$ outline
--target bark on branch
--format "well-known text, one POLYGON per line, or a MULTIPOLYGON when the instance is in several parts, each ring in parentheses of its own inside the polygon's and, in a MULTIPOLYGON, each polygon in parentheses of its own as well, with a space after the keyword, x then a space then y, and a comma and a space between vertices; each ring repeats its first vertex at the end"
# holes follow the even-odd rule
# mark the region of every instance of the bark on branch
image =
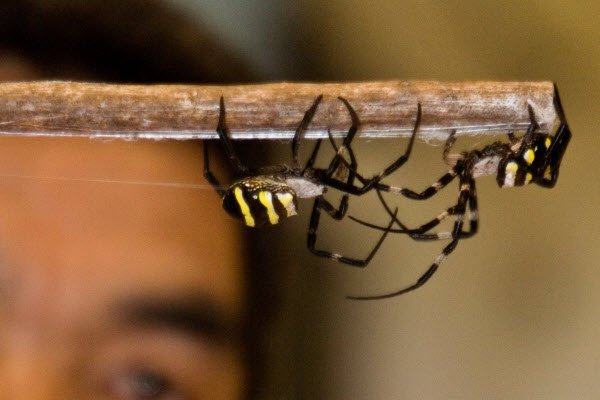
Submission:
POLYGON ((125 85, 59 82, 0 83, 0 135, 39 136, 80 136, 131 139, 141 138, 164 139, 202 139, 215 138, 220 96, 224 97, 227 114, 227 122, 232 138, 281 139, 291 138, 298 123, 317 95, 323 94, 324 98, 307 133, 308 138, 326 137, 328 126, 336 136, 345 134, 350 124, 348 112, 337 96, 345 97, 355 109, 361 121, 360 137, 383 137, 408 136, 413 128, 418 102, 422 104, 423 115, 419 138, 428 141, 445 139, 450 129, 457 129, 458 134, 493 134, 525 130, 530 123, 526 104, 531 104, 543 131, 552 132, 559 123, 554 101, 555 89, 552 82, 466 82, 398 81, 343 83, 285 83, 227 86, 169 85, 125 85))

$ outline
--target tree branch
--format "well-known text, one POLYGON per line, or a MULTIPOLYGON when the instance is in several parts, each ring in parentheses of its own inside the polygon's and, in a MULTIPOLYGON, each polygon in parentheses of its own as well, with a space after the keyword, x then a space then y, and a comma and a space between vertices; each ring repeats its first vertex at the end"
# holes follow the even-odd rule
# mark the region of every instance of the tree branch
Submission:
POLYGON ((399 81, 350 83, 286 83, 228 86, 162 85, 125 85, 61 82, 0 83, 0 135, 37 136, 80 136, 131 139, 141 138, 164 139, 215 139, 220 96, 224 97, 227 114, 227 122, 232 138, 290 139, 304 114, 319 93, 325 96, 307 133, 307 138, 326 137, 329 126, 336 137, 345 134, 350 124, 349 113, 337 97, 342 95, 354 107, 361 121, 360 137, 384 137, 409 136, 413 128, 418 102, 422 104, 423 115, 419 138, 428 141, 445 139, 450 129, 457 129, 458 135, 473 134, 493 134, 525 130, 529 124, 527 104, 531 104, 542 130, 552 132, 559 123, 554 101, 555 89, 552 82, 463 82, 399 81))

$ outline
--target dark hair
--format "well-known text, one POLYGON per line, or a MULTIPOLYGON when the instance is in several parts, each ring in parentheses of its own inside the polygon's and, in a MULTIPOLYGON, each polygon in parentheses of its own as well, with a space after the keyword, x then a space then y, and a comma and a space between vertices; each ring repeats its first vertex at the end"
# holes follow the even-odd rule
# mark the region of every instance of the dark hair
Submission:
POLYGON ((164 82, 193 83, 231 83, 252 81, 253 77, 246 66, 199 25, 197 21, 188 17, 179 10, 162 2, 149 0, 3 0, 0 6, 0 51, 16 53, 35 65, 45 78, 140 83, 164 82))

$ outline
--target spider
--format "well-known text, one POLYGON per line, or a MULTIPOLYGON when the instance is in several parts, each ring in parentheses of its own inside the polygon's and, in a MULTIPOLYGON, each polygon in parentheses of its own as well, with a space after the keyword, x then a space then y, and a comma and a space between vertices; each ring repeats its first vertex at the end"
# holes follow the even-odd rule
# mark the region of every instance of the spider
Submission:
MULTIPOLYGON (((388 232, 404 233, 416 240, 452 239, 426 271, 414 284, 391 293, 371 296, 347 296, 351 299, 360 300, 383 299, 401 295, 423 286, 437 270, 442 261, 455 249, 460 239, 467 238, 474 235, 478 229, 478 210, 475 177, 495 173, 497 184, 501 187, 523 186, 530 183, 535 183, 543 187, 552 188, 556 183, 562 158, 570 140, 571 136, 557 93, 555 93, 555 107, 560 120, 560 124, 554 136, 537 132, 539 128, 532 106, 528 105, 530 124, 526 134, 518 140, 513 133, 508 133, 509 143, 495 142, 481 149, 450 155, 449 152, 456 140, 456 130, 452 131, 445 144, 443 153, 445 162, 455 166, 424 191, 418 193, 406 188, 394 187, 378 182, 375 185, 381 203, 400 229, 377 226, 351 216, 348 217, 363 225, 388 232), (422 200, 430 198, 456 178, 459 182, 459 193, 457 203, 444 211, 435 218, 415 229, 408 229, 392 213, 381 192, 389 192, 403 195, 409 198, 422 200), (447 232, 426 233, 451 215, 456 217, 452 230, 447 232), (465 215, 469 222, 469 231, 463 230, 465 215)), ((369 182, 358 175, 357 179, 368 186, 369 182)))
MULTIPOLYGON (((336 220, 344 219, 348 207, 349 195, 361 195, 374 189, 380 179, 392 173, 399 168, 408 160, 420 122, 420 105, 418 109, 414 131, 405 153, 379 174, 363 186, 355 186, 357 163, 351 144, 360 125, 359 119, 354 109, 344 98, 339 97, 349 111, 352 123, 350 128, 343 141, 342 147, 343 151, 338 151, 326 169, 313 167, 322 141, 317 141, 307 162, 302 166, 299 160, 299 144, 323 97, 322 94, 315 99, 298 126, 292 141, 293 165, 282 164, 252 169, 243 164, 234 149, 228 135, 225 120, 226 114, 223 97, 220 100, 219 122, 216 129, 221 143, 238 179, 225 190, 209 168, 208 144, 204 142, 204 175, 221 197, 225 211, 236 219, 241 219, 248 227, 258 227, 277 224, 281 218, 297 215, 297 198, 315 198, 307 236, 307 246, 313 254, 357 267, 365 267, 376 253, 389 231, 385 231, 365 259, 352 258, 315 247, 321 211, 324 211, 336 220), (329 186, 345 193, 337 208, 323 196, 329 186), (344 159, 345 153, 350 158, 349 162, 344 159)), ((397 210, 391 213, 394 217, 389 224, 390 229, 396 218, 397 210)), ((334 143, 331 133, 328 129, 330 141, 334 143)))

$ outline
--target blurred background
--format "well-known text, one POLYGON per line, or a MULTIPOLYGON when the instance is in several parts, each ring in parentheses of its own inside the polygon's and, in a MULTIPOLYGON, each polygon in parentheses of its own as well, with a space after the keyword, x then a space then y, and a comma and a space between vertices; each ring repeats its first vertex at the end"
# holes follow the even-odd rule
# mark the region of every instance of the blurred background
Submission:
MULTIPOLYGON (((311 201, 300 204, 301 216, 249 239, 264 245, 256 245, 254 258, 277 277, 278 311, 264 348, 269 354, 267 385, 260 398, 402 399, 594 399, 600 392, 600 239, 598 154, 600 137, 594 133, 600 122, 600 46, 599 35, 600 3, 591 1, 415 2, 376 0, 269 2, 171 0, 164 3, 169 11, 185 15, 191 30, 184 24, 152 24, 148 18, 121 20, 114 14, 115 42, 135 39, 136 43, 153 39, 152 32, 171 32, 183 49, 198 56, 198 70, 178 71, 176 54, 155 54, 157 73, 146 77, 136 75, 135 57, 111 60, 126 66, 127 74, 103 75, 106 81, 252 82, 288 80, 331 81, 380 80, 555 80, 573 136, 565 156, 558 184, 552 191, 537 187, 499 189, 493 178, 478 179, 480 231, 474 238, 462 241, 427 285, 413 293, 388 300, 364 302, 347 301, 344 296, 385 293, 413 283, 441 251, 444 243, 416 243, 402 236, 390 237, 367 269, 361 270, 311 256, 305 246, 311 201), (201 44, 189 39, 191 33, 202 35, 201 44)), ((350 223, 324 223, 318 237, 319 246, 354 256, 365 256, 378 234, 350 223)), ((415 189, 425 188, 447 170, 441 159, 442 147, 418 144, 410 161, 394 178, 415 189)), ((430 202, 397 201, 400 219, 413 226, 429 220, 455 201, 457 190, 454 184, 430 202)), ((361 168, 374 173, 381 160, 391 160, 404 150, 405 142, 361 143, 358 151, 361 168)), ((351 214, 382 223, 387 221, 375 197, 351 200, 351 214)), ((91 80, 90 74, 56 69, 41 55, 35 67, 51 77, 91 80)), ((60 1, 41 1, 54 7, 39 12, 61 13, 60 1)), ((272 150, 288 156, 290 144, 275 144, 272 150)), ((120 1, 143 10, 144 3, 120 1)), ((80 50, 94 53, 93 42, 80 50)), ((479 141, 465 147, 482 146, 479 141)))

